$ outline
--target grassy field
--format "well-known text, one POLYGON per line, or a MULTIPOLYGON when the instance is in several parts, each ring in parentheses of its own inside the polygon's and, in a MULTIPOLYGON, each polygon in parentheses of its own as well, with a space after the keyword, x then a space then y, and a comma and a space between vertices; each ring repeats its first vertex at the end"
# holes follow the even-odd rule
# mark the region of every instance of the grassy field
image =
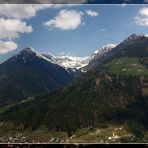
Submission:
POLYGON ((60 131, 56 131, 52 130, 54 131, 49 131, 45 126, 41 126, 41 127, 34 131, 33 132, 29 129, 28 129, 24 132, 26 137, 27 137, 28 141, 41 142, 45 143, 50 142, 48 143, 52 142, 51 140, 52 138, 54 143, 58 138, 59 141, 68 139, 68 134, 66 132, 60 131))
POLYGON ((113 126, 111 126, 107 128, 98 128, 91 130, 86 129, 86 128, 78 130, 74 135, 76 135, 71 139, 71 143, 110 143, 115 142, 119 143, 116 141, 121 138, 125 137, 129 139, 131 139, 132 133, 125 128, 123 127, 113 126))
POLYGON ((106 64, 105 66, 108 67, 110 72, 118 74, 131 75, 138 75, 143 74, 148 75, 148 69, 143 65, 139 62, 138 58, 130 57, 122 57, 115 59, 111 61, 112 62, 106 64))
MULTIPOLYGON (((111 125, 109 127, 105 128, 92 128, 94 129, 87 128, 83 128, 79 129, 70 137, 69 138, 67 132, 59 131, 49 131, 45 126, 41 126, 41 127, 34 131, 30 130, 32 129, 20 130, 16 130, 16 129, 15 125, 10 122, 5 122, 7 123, 3 123, 3 125, 0 125, 0 138, 3 137, 9 137, 6 139, 8 139, 17 133, 17 136, 20 132, 22 134, 19 139, 20 142, 22 139, 22 137, 25 137, 26 141, 32 143, 39 143, 37 142, 44 143, 128 143, 137 142, 141 143, 145 142, 139 139, 132 140, 134 136, 130 131, 130 130, 123 126, 113 125, 115 126, 111 125)), ((146 143, 148 140, 148 132, 146 132, 144 138, 146 143)))
POLYGON ((14 124, 11 122, 1 122, 0 125, 0 136, 3 136, 5 134, 13 134, 16 128, 14 124))

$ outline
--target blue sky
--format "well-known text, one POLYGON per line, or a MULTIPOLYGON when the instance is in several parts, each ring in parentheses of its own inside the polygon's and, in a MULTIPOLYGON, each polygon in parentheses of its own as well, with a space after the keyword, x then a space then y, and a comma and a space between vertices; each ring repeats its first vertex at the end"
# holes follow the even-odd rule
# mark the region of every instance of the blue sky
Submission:
MULTIPOLYGON (((100 49, 103 45, 111 43, 118 43, 124 39, 131 34, 136 33, 142 32, 148 34, 148 7, 141 5, 77 5, 69 6, 64 5, 60 6, 52 6, 44 8, 36 8, 32 14, 25 10, 21 10, 26 7, 19 9, 14 9, 10 7, 3 7, 3 10, 0 10, 0 20, 4 19, 0 23, 0 34, 1 32, 1 28, 4 27, 6 28, 4 33, 9 31, 6 26, 3 22, 7 24, 9 19, 10 22, 14 20, 19 22, 15 29, 15 33, 13 27, 11 31, 10 29, 11 34, 13 29, 13 35, 10 37, 0 37, 0 45, 2 43, 1 47, 3 52, 0 52, 0 62, 4 61, 24 48, 30 46, 39 51, 52 53, 53 55, 66 54, 77 56, 87 56, 96 50, 100 49), (9 41, 14 43, 16 46, 6 47, 4 43, 9 41), (76 22, 70 22, 67 20, 68 16, 71 19, 68 19, 76 22), (63 15, 65 16, 66 13, 66 20, 63 20, 63 15), (21 12, 19 17, 17 11, 21 11, 21 12), (24 27, 19 27, 22 25, 24 27), (17 33, 17 35, 14 34, 17 33)), ((21 7, 20 6, 15 7, 21 7)))

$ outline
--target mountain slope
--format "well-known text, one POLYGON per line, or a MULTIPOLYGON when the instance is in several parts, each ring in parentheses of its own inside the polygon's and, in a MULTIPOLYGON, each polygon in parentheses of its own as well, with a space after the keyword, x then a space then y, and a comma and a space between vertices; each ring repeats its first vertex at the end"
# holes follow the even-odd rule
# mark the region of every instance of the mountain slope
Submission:
POLYGON ((104 46, 100 49, 98 50, 97 50, 92 54, 91 55, 88 59, 85 60, 88 61, 88 64, 85 66, 81 68, 81 70, 86 72, 87 71, 93 68, 97 65, 101 64, 102 62, 103 61, 112 55, 112 50, 113 52, 114 48, 116 48, 117 45, 115 44, 108 44, 104 46))
POLYGON ((148 112, 147 111, 148 104, 147 99, 147 93, 143 92, 142 94, 142 90, 148 88, 145 88, 144 83, 147 82, 147 76, 142 83, 142 78, 137 77, 133 76, 129 77, 124 75, 116 75, 104 73, 100 74, 93 72, 90 74, 86 75, 85 78, 82 78, 76 81, 70 86, 55 92, 48 94, 42 95, 37 97, 33 100, 22 104, 19 104, 7 110, 3 119, 1 119, 2 121, 6 120, 13 121, 18 126, 21 122, 26 128, 30 127, 34 130, 42 125, 46 125, 49 130, 59 130, 66 131, 70 134, 80 128, 89 127, 105 127, 109 124, 126 124, 130 127, 134 134, 141 135, 144 129, 146 130, 148 122, 147 117, 148 112), (135 127, 136 124, 139 127, 135 127))
POLYGON ((22 99, 26 99, 27 97, 31 97, 38 94, 58 88, 68 83, 72 78, 72 76, 62 67, 56 64, 54 64, 50 62, 35 51, 31 48, 27 48, 23 50, 18 54, 9 59, 5 62, 0 65, 0 83, 4 85, 0 85, 0 100, 1 104, 5 103, 8 104, 22 99))
POLYGON ((93 69, 89 71, 75 80, 74 80, 72 84, 53 92, 44 94, 24 103, 17 104, 17 105, 10 108, 4 112, 3 116, 1 116, 1 121, 12 121, 18 125, 22 122, 25 128, 31 127, 34 130, 41 126, 41 125, 45 125, 49 130, 53 130, 66 131, 71 135, 75 131, 80 128, 87 127, 105 127, 111 124, 125 125, 138 137, 142 137, 144 132, 148 130, 148 118, 147 120, 148 113, 147 109, 148 105, 148 70, 146 66, 146 62, 141 60, 148 58, 148 37, 142 35, 135 38, 132 35, 132 39, 127 38, 126 40, 120 43, 117 47, 110 51, 109 55, 107 59, 106 58, 93 69), (129 69, 129 71, 123 71, 123 69, 129 69), (138 72, 139 69, 143 71, 138 72))

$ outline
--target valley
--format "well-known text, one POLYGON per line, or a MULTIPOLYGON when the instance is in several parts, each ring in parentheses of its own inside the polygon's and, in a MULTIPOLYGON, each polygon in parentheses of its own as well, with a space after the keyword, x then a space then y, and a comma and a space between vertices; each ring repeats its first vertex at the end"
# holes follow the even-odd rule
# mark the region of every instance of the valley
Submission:
POLYGON ((142 139, 136 138, 134 134, 125 126, 127 125, 118 126, 120 125, 109 125, 108 127, 104 128, 94 128, 88 127, 80 129, 79 129, 69 137, 67 132, 61 131, 53 131, 55 130, 50 131, 44 126, 42 126, 36 130, 35 131, 31 131, 31 129, 22 130, 24 129, 20 125, 14 132, 14 129, 16 129, 16 127, 10 122, 6 123, 1 123, 0 127, 6 130, 0 130, 0 142, 3 143, 101 143, 99 144, 108 143, 132 143, 130 142, 138 143, 142 143, 146 142, 148 137, 146 131, 144 138, 142 139))
POLYGON ((32 143, 114 143, 146 143, 148 140, 148 118, 147 120, 148 112, 148 64, 147 60, 148 54, 148 36, 144 34, 132 34, 117 45, 111 44, 105 46, 93 53, 88 58, 64 57, 56 57, 50 54, 47 55, 36 51, 30 47, 23 50, 19 53, 0 65, 0 83, 6 81, 5 85, 0 87, 1 104, 0 113, 0 142, 21 143, 31 142, 32 143), (19 86, 21 94, 13 93, 19 90, 17 86, 19 86))

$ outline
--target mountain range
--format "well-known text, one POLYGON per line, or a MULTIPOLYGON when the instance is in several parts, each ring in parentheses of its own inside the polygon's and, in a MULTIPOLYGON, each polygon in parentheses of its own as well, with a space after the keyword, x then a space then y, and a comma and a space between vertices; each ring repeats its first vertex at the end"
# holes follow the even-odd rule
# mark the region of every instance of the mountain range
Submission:
POLYGON ((99 58, 108 51, 112 49, 115 45, 108 45, 104 47, 101 50, 97 51, 89 57, 85 57, 83 58, 79 57, 63 56, 53 56, 52 54, 44 53, 39 52, 30 47, 24 49, 19 53, 15 55, 0 65, 0 83, 4 85, 0 85, 0 103, 1 105, 14 103, 22 100, 23 99, 27 99, 28 97, 32 97, 41 93, 54 90, 65 85, 70 82, 73 78, 78 76, 87 71, 90 67, 89 62, 93 68, 92 63, 96 63, 92 61, 94 61, 99 58))
POLYGON ((23 126, 23 130, 28 128, 34 131, 42 126, 46 126, 48 131, 54 130, 59 131, 66 131, 70 137, 72 135, 79 129, 87 127, 91 129, 96 128, 104 128, 113 125, 124 125, 129 131, 133 133, 135 137, 145 141, 145 134, 148 130, 148 113, 147 109, 148 105, 148 36, 144 34, 133 34, 117 45, 109 46, 109 50, 103 50, 103 52, 99 51, 89 57, 90 61, 82 68, 87 67, 85 72, 73 80, 69 84, 54 91, 42 94, 35 97, 31 100, 21 102, 6 109, 0 116, 0 120, 4 122, 10 121, 15 123, 16 129, 20 124, 23 126), (93 68, 90 68, 91 64, 93 68), (97 56, 97 58, 93 58, 97 56))

